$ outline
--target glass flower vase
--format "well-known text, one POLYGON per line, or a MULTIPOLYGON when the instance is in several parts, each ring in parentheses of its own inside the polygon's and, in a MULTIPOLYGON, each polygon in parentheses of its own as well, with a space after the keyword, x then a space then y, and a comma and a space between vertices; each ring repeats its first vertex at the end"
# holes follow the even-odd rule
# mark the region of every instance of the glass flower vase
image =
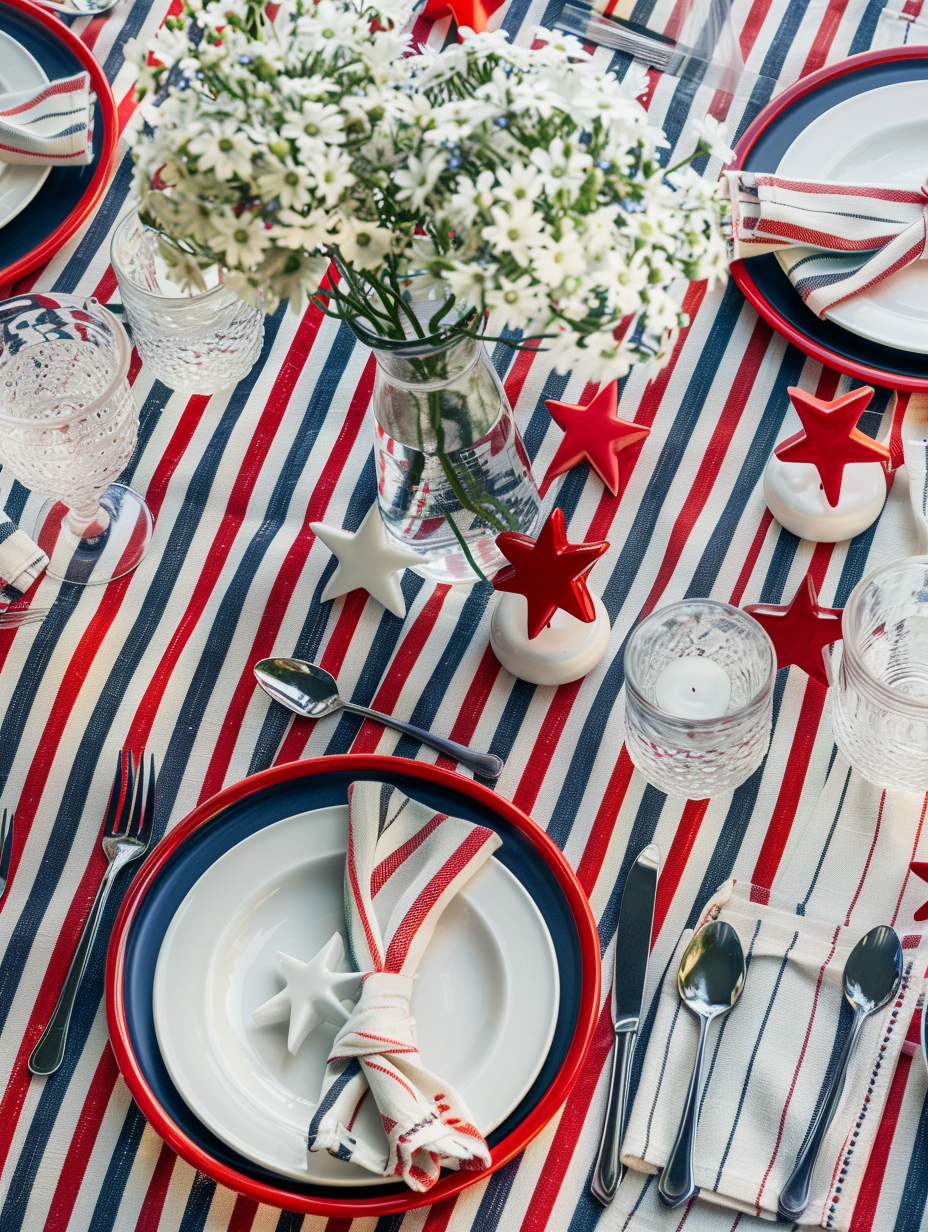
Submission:
POLYGON ((376 364, 373 403, 378 500, 386 528, 399 542, 423 555, 423 565, 415 571, 436 582, 471 583, 479 579, 473 564, 488 578, 507 562, 494 544, 496 535, 506 530, 532 534, 539 516, 541 503, 513 412, 481 339, 454 333, 445 339, 401 342, 365 338, 375 352, 376 364))

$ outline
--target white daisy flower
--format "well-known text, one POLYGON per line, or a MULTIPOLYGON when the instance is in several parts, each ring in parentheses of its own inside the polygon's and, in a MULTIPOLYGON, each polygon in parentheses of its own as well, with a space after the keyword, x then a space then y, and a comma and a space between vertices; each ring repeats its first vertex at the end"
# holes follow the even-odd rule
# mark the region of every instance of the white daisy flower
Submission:
POLYGON ((543 237, 544 221, 541 215, 535 212, 532 201, 518 201, 507 207, 495 205, 489 210, 494 222, 482 229, 481 236, 501 254, 509 254, 522 266, 529 264, 531 247, 543 237))
POLYGON ((708 152, 711 157, 719 158, 725 165, 734 159, 734 152, 727 143, 724 123, 710 116, 703 118, 698 118, 693 121, 693 128, 704 152, 708 152))
POLYGON ((219 125, 203 130, 189 142, 188 151, 197 157, 197 168, 198 172, 213 171, 218 180, 228 180, 237 177, 248 180, 252 171, 252 158, 256 150, 236 119, 225 119, 219 125))
POLYGON ((251 267, 259 262, 272 239, 269 228, 257 217, 246 213, 237 217, 230 208, 215 214, 212 245, 216 250, 222 252, 228 265, 251 267))

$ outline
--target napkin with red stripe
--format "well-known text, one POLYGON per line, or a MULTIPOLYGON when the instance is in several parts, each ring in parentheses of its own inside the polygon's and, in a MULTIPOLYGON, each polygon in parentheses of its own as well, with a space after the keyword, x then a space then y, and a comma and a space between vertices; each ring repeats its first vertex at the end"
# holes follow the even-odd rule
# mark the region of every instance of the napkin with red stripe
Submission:
POLYGON ((928 184, 912 188, 884 185, 797 181, 766 174, 730 170, 722 175, 722 192, 732 203, 730 258, 734 260, 775 251, 783 251, 789 278, 806 304, 820 317, 838 304, 869 289, 892 274, 928 254, 928 184))
POLYGON ((438 1180, 441 1167, 479 1171, 490 1165, 490 1152, 459 1094, 425 1067, 420 1056, 410 1006, 414 974, 442 912, 465 883, 482 867, 502 841, 492 830, 436 812, 385 783, 357 782, 349 788, 349 827, 345 890, 346 921, 351 955, 356 970, 365 971, 359 1003, 334 1041, 307 1142, 311 1151, 325 1150, 379 1174, 402 1178, 414 1191, 425 1192, 438 1180), (387 1141, 366 1141, 352 1133, 360 1106, 370 1094, 376 1102, 387 1141))
POLYGON ((20 530, 4 512, 0 509, 0 596, 9 601, 18 600, 43 573, 49 562, 47 555, 40 549, 24 531, 20 530))
POLYGON ((89 164, 93 157, 93 118, 95 97, 90 89, 89 73, 83 72, 74 76, 48 83, 37 89, 0 94, 0 161, 11 164, 68 166, 89 164))

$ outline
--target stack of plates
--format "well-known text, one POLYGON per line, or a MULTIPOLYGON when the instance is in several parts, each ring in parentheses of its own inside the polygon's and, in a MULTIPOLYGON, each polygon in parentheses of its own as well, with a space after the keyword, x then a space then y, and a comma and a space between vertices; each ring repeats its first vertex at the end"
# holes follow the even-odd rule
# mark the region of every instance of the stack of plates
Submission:
MULTIPOLYGON (((128 891, 111 942, 107 975, 107 1005, 112 1045, 129 1088, 157 1132, 192 1165, 246 1195, 283 1208, 324 1215, 381 1215, 446 1198, 486 1174, 449 1173, 425 1196, 324 1154, 307 1154, 306 1136, 335 1028, 324 1024, 313 1031, 295 1057, 286 1050, 287 1024, 257 1027, 251 1012, 282 988, 277 950, 308 961, 336 931, 344 932, 342 895, 347 829, 347 785, 360 778, 387 781, 436 809, 491 826, 504 844, 445 911, 421 965, 413 1001, 423 1061, 458 1089, 491 1145, 495 1170, 522 1149, 560 1107, 584 1059, 599 1008, 599 941, 586 898, 561 853, 535 824, 511 804, 477 783, 429 765, 376 756, 348 755, 287 764, 247 779, 202 805, 157 847, 128 891)), ((371 1123, 358 1130, 379 1134, 375 1108, 362 1107, 371 1123)))
MULTIPOLYGON (((851 57, 808 76, 776 98, 756 119, 737 144, 734 167, 796 178, 895 184, 918 188, 925 181, 928 145, 928 47, 890 48, 851 57)), ((812 357, 865 382, 911 390, 928 390, 928 262, 917 261, 869 291, 831 309, 823 321, 805 306, 787 278, 778 253, 732 263, 732 275, 751 302, 772 327, 812 357)))
POLYGON ((118 138, 117 110, 106 76, 91 52, 53 12, 25 0, 4 0, 0 5, 0 94, 40 86, 47 81, 88 71, 96 98, 92 163, 79 167, 32 167, 0 163, 0 295, 8 294, 12 284, 47 260, 92 214, 105 190, 118 138))

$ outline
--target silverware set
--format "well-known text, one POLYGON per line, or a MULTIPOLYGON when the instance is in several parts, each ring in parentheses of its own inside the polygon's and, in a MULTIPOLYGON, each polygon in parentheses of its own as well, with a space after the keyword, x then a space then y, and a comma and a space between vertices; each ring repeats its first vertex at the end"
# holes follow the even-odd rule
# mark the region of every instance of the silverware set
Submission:
POLYGON ((0 604, 0 630, 14 628, 43 621, 51 609, 31 607, 23 609, 17 609, 8 604, 0 604))
POLYGON ((59 1068, 64 1058, 70 1021, 78 991, 114 880, 121 869, 144 855, 150 843, 155 810, 156 777, 154 759, 150 758, 147 776, 142 753, 136 766, 131 753, 120 752, 114 781, 103 825, 102 845, 107 861, 107 868, 85 922, 58 1000, 49 1022, 28 1061, 28 1069, 35 1075, 49 1075, 59 1068))
MULTIPOLYGON (((620 1153, 626 1118, 627 1091, 644 994, 660 856, 652 843, 638 856, 629 873, 622 897, 617 934, 611 1006, 615 1042, 603 1133, 591 1183, 591 1193, 603 1206, 610 1205, 624 1173, 620 1153)), ((694 1180, 694 1162, 703 1079, 703 1059, 711 1023, 729 1013, 740 1000, 746 977, 745 953, 736 930, 723 920, 711 919, 692 936, 683 954, 676 980, 681 1003, 699 1019, 699 1037, 676 1139, 658 1182, 658 1197, 669 1209, 681 1206, 699 1192, 694 1180)), ((897 997, 903 974, 902 948, 894 929, 881 925, 868 931, 853 948, 844 969, 844 994, 855 1013, 790 1175, 778 1198, 780 1219, 797 1222, 808 1205, 811 1182, 821 1146, 840 1102, 847 1072, 865 1021, 897 997)))

